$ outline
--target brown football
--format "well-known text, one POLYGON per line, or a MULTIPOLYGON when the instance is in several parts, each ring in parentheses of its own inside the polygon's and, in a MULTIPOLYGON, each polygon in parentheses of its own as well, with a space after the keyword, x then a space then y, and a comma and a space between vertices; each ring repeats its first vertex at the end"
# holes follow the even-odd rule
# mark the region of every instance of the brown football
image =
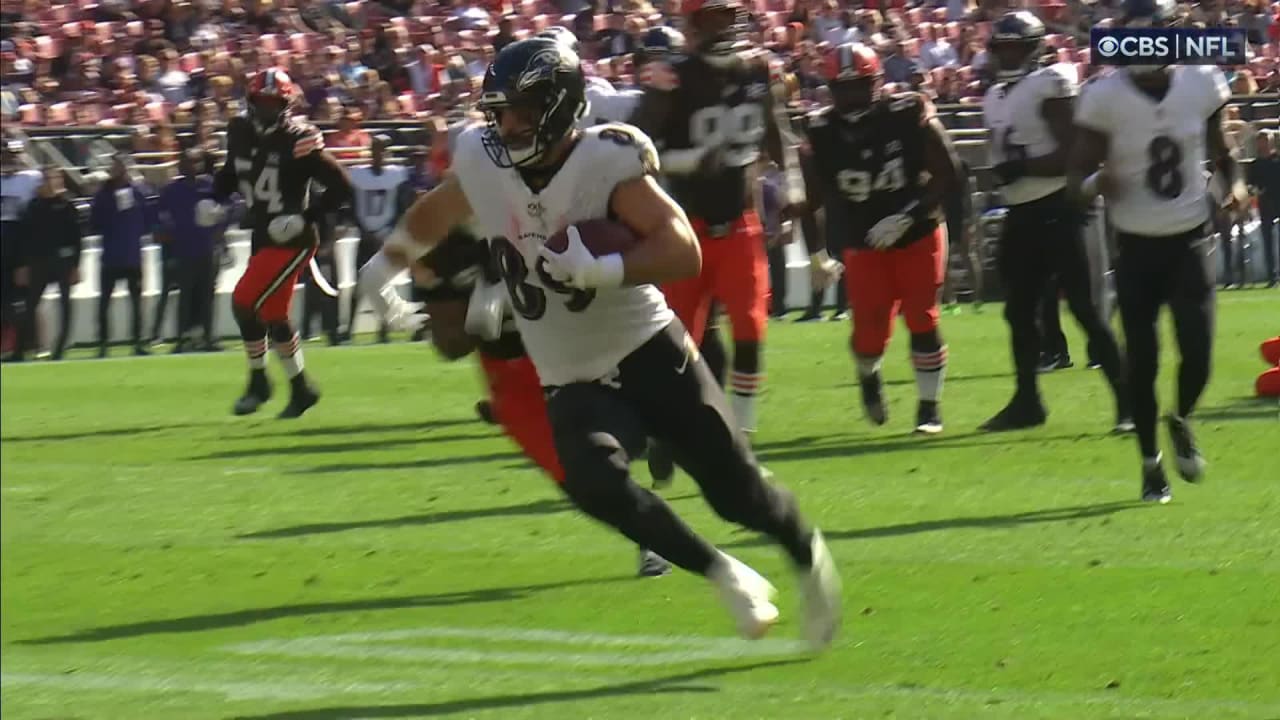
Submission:
MULTIPOLYGON (((626 225, 605 219, 598 219, 575 223, 584 245, 595 257, 624 252, 634 246, 639 241, 634 232, 626 225)), ((549 249, 557 253, 564 252, 568 246, 567 228, 553 235, 546 244, 549 249)))

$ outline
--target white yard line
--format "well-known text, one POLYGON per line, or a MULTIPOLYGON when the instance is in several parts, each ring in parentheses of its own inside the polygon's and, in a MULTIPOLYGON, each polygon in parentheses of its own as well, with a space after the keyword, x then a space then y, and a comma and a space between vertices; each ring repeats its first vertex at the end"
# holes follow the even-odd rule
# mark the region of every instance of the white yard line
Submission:
POLYGON ((318 684, 287 680, 267 681, 218 681, 173 675, 169 676, 154 676, 135 674, 72 673, 68 674, 5 672, 0 675, 0 685, 7 690, 14 687, 34 686, 76 691, 105 691, 149 694, 178 692, 220 695, 229 700, 313 700, 342 695, 378 695, 407 691, 417 688, 418 684, 352 682, 329 684, 318 684))

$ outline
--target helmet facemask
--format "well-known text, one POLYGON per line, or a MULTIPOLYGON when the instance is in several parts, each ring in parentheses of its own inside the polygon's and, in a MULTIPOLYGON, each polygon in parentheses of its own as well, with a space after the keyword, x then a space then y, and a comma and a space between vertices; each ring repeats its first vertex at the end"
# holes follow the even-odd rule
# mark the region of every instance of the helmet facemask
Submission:
POLYGON ((542 164, 551 149, 570 135, 577 121, 586 110, 585 103, 575 110, 563 89, 549 94, 530 92, 511 96, 501 93, 486 93, 480 104, 488 120, 489 130, 484 139, 484 145, 490 157, 499 167, 514 168, 527 168, 542 164))
POLYGON ((289 102, 284 98, 277 95, 259 93, 251 99, 250 106, 253 122, 259 133, 267 133, 278 127, 286 117, 289 106, 289 102))
POLYGON ((1016 82, 1037 69, 1044 53, 1044 44, 1042 39, 1034 40, 996 40, 990 44, 990 54, 996 70, 996 80, 1003 82, 1016 82))
POLYGON ((872 109, 882 84, 882 78, 878 76, 862 77, 836 80, 828 83, 831 94, 833 107, 838 115, 848 122, 856 122, 872 109))
POLYGON ((699 55, 710 64, 720 67, 727 67, 736 62, 738 54, 745 45, 744 36, 746 24, 744 12, 738 7, 731 5, 718 5, 697 10, 689 16, 688 21, 695 40, 694 44, 699 55))

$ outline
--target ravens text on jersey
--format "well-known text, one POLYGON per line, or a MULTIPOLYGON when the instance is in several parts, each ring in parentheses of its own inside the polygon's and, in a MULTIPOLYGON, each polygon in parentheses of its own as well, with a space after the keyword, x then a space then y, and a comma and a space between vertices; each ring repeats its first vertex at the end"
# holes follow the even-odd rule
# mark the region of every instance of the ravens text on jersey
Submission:
MULTIPOLYGON (((921 96, 911 92, 882 99, 868 112, 852 123, 840 118, 829 107, 811 114, 806 124, 810 150, 809 165, 825 190, 826 224, 830 247, 865 248, 868 231, 881 219, 900 212, 904 206, 923 199, 925 186, 920 177, 926 171, 925 152, 927 127, 932 115, 931 105, 921 96)), ((934 213, 916 222, 902 237, 897 245, 902 246, 924 237, 938 225, 934 213)))

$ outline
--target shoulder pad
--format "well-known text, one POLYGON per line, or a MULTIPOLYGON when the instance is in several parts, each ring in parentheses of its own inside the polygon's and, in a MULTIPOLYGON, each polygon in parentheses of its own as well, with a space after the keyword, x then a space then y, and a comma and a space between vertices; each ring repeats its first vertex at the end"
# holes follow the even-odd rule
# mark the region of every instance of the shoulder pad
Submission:
POLYGON ((829 120, 830 108, 825 107, 820 109, 809 112, 805 118, 806 126, 810 128, 816 128, 823 127, 829 124, 829 120))
POLYGON ((923 125, 929 122, 936 112, 932 103, 925 95, 915 92, 908 92, 891 95, 887 106, 890 113, 901 113, 916 116, 918 124, 923 125))
POLYGON ((615 164, 622 178, 656 174, 659 169, 658 155, 651 139, 642 131, 632 126, 621 123, 608 123, 593 127, 585 131, 585 137, 595 139, 603 148, 619 150, 618 159, 615 164))
POLYGON ((325 146, 322 132, 312 124, 303 122, 292 122, 284 128, 293 143, 293 158, 302 158, 312 153, 323 150, 325 146))

